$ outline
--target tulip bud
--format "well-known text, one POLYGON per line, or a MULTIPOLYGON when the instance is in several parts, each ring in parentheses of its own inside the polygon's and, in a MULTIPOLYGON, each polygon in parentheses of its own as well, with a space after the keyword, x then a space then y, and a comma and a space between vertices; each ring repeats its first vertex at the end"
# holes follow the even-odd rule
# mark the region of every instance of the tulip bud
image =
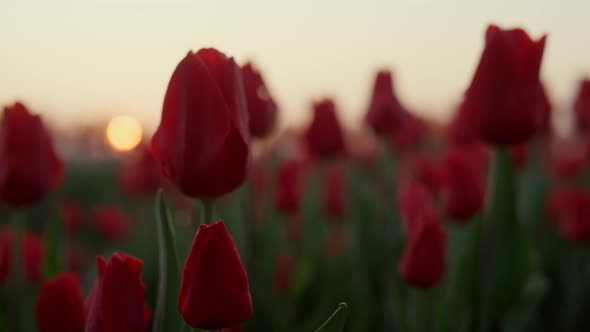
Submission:
POLYGON ((539 125, 540 111, 538 105, 540 90, 539 74, 545 43, 545 35, 539 41, 533 41, 522 29, 504 30, 492 25, 487 28, 485 46, 480 61, 470 86, 466 93, 466 99, 468 110, 472 113, 469 118, 479 137, 489 144, 498 145, 511 145, 523 143, 529 139, 538 129, 539 125))
POLYGON ((314 117, 305 134, 308 152, 313 156, 319 158, 329 158, 342 156, 345 152, 345 146, 343 134, 343 130, 337 116, 336 109, 334 102, 328 98, 319 102, 313 104, 314 113, 314 117))
POLYGON ((28 206, 37 204, 57 188, 62 183, 64 170, 63 162, 54 149, 52 139, 39 116, 30 114, 23 104, 17 102, 13 106, 5 107, 0 129, 0 200, 12 207, 28 206))
POLYGON ((242 264, 235 244, 222 220, 211 225, 201 225, 196 235, 184 267, 180 288, 178 303, 178 309, 187 323, 191 327, 206 330, 212 330, 237 326, 249 320, 252 316, 252 305, 246 272, 242 264))
POLYGON ((394 93, 392 75, 390 71, 383 70, 378 72, 375 81, 373 93, 366 117, 366 121, 376 134, 380 136, 384 136, 393 134, 399 126, 405 110, 398 100, 394 93))
POLYGON ((436 285, 443 277, 445 270, 446 242, 447 237, 439 222, 438 218, 435 214, 425 211, 420 215, 418 225, 415 233, 411 234, 405 248, 398 266, 398 271, 403 280, 410 285, 419 288, 430 288, 436 285))
POLYGON ((85 319, 84 306, 80 284, 76 275, 72 273, 64 273, 44 283, 40 292, 36 305, 36 321, 39 332, 80 332, 84 326, 85 319))
POLYGON ((260 73, 255 69, 251 63, 248 63, 241 68, 241 72, 243 80, 249 118, 250 133, 252 137, 263 138, 271 132, 276 119, 277 107, 268 90, 260 73))
POLYGON ((249 152, 249 140, 247 111, 242 79, 239 68, 233 59, 214 49, 202 49, 195 53, 189 52, 185 58, 180 62, 171 77, 164 101, 160 124, 152 139, 152 151, 155 157, 160 163, 165 176, 186 196, 197 198, 212 199, 232 191, 242 184, 246 175, 249 152))
POLYGON ((97 257, 98 277, 85 304, 88 312, 85 332, 145 332, 148 326, 149 314, 146 303, 145 292, 145 287, 141 279, 142 261, 130 256, 120 253, 114 253, 107 262, 103 257, 97 257))
POLYGON ((446 215, 455 221, 468 221, 482 210, 484 201, 484 186, 482 172, 470 165, 462 152, 457 150, 450 153, 446 159, 447 179, 445 207, 446 215))

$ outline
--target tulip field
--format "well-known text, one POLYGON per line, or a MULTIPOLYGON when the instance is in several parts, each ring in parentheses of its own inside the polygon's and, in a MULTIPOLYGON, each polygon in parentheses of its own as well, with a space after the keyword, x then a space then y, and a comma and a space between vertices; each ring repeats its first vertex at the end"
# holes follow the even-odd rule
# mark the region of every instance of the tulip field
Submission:
POLYGON ((463 332, 590 331, 590 80, 583 80, 570 106, 575 126, 567 135, 557 134, 552 120, 553 106, 540 74, 547 36, 531 37, 523 29, 488 26, 475 71, 449 123, 438 123, 409 110, 396 95, 392 71, 384 68, 375 74, 363 122, 352 128, 342 123, 338 100, 327 95, 310 103, 311 120, 300 128, 278 128, 277 120, 281 110, 256 63, 239 63, 221 49, 204 48, 178 55, 178 63, 170 63, 171 74, 162 103, 159 126, 132 150, 92 162, 65 158, 48 124, 24 98, 3 106, 0 134, 0 332, 186 332, 190 331, 313 332, 463 332))

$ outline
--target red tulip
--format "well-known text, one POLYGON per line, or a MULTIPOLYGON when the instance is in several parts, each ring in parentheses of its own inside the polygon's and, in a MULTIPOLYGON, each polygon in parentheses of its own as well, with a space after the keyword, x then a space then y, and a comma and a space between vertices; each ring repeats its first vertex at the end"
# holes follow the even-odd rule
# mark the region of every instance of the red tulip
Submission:
POLYGON ((142 262, 136 258, 120 253, 114 253, 107 262, 103 257, 97 257, 98 277, 87 300, 87 314, 86 332, 146 332, 148 325, 146 318, 150 316, 146 304, 145 287, 141 279, 142 262))
POLYGON ((60 214, 63 221, 65 230, 68 235, 73 234, 79 227, 81 222, 82 216, 82 211, 78 203, 72 200, 61 201, 60 206, 60 214))
POLYGON ((276 293, 280 294, 284 294, 288 291, 290 279, 291 271, 291 261, 289 257, 283 254, 280 254, 275 257, 274 266, 273 285, 273 289, 276 293))
POLYGON ((435 211, 434 203, 427 189, 418 183, 412 182, 407 182, 400 185, 397 196, 397 206, 401 216, 402 225, 404 233, 409 236, 417 231, 420 213, 426 210, 431 211, 435 211))
POLYGON ((472 113, 470 117, 473 126, 480 137, 489 144, 498 145, 511 145, 525 142, 536 132, 539 126, 539 109, 538 104, 540 91, 539 74, 545 43, 545 35, 539 41, 533 41, 522 29, 508 30, 502 30, 496 26, 492 25, 487 28, 485 47, 473 79, 469 88, 466 93, 467 110, 472 113))
POLYGON ((235 244, 222 220, 211 225, 201 225, 196 235, 184 267, 181 283, 178 304, 178 309, 184 319, 191 327, 206 330, 212 330, 236 326, 252 318, 252 305, 246 272, 242 264, 235 244))
POLYGON ((400 125, 405 110, 397 98, 393 90, 392 75, 390 71, 382 70, 377 73, 374 86, 373 93, 368 111, 366 115, 366 121, 376 134, 381 136, 392 135, 400 125))
POLYGON ((333 221, 340 221, 344 218, 346 210, 346 182, 345 175, 342 170, 335 168, 329 170, 328 174, 325 174, 323 186, 323 208, 326 215, 333 221))
POLYGON ((36 305, 36 319, 39 332, 81 332, 84 326, 85 316, 83 298, 79 280, 75 274, 71 273, 64 273, 44 283, 40 292, 36 305))
POLYGON ((111 242, 121 242, 128 238, 130 231, 130 222, 128 217, 124 212, 117 208, 113 207, 104 206, 95 209, 93 212, 93 216, 94 226, 99 233, 106 239, 111 242))
POLYGON ((242 78, 238 67, 233 59, 214 49, 202 49, 195 53, 190 52, 179 64, 171 77, 164 101, 161 121, 158 129, 152 139, 152 152, 161 165, 164 174, 185 196, 203 198, 214 198, 230 192, 242 184, 245 178, 249 152, 248 122, 242 78))
POLYGON ((277 173, 275 199, 274 197, 275 208, 280 211, 289 214, 294 214, 299 208, 301 200, 302 184, 302 166, 300 162, 295 160, 289 160, 284 162, 280 165, 277 173))
POLYGON ((576 124, 578 129, 582 132, 587 132, 590 127, 590 80, 586 79, 580 82, 578 92, 574 104, 574 110, 576 118, 576 124))
POLYGON ((264 138, 272 131, 276 118, 277 106, 267 89, 261 74, 255 69, 251 63, 248 63, 241 68, 241 72, 244 84, 244 88, 249 116, 250 133, 253 137, 260 138, 264 138))
POLYGON ((565 239, 574 243, 586 244, 590 244, 590 193, 577 189, 563 189, 555 191, 549 195, 547 203, 548 207, 547 211, 550 220, 557 225, 559 232, 565 239))
POLYGON ((343 130, 337 116, 335 105, 331 99, 326 99, 313 104, 314 116, 312 121, 305 134, 308 152, 314 157, 323 158, 337 157, 345 154, 345 147, 343 134, 343 130))
POLYGON ((435 214, 424 211, 420 216, 416 232, 411 235, 405 248, 398 266, 398 271, 403 280, 410 285, 419 288, 430 288, 436 285, 443 277, 445 270, 446 243, 447 237, 439 222, 438 218, 435 214))
POLYGON ((466 222, 477 214, 482 210, 484 201, 484 186, 482 172, 471 165, 461 151, 456 150, 449 153, 446 159, 447 180, 445 207, 446 215, 454 221, 461 222, 466 222))
POLYGON ((149 196, 155 194, 158 189, 162 187, 162 179, 159 165, 158 163, 151 153, 148 147, 142 147, 137 155, 133 160, 122 168, 120 175, 120 182, 124 191, 132 195, 143 196, 149 196))
POLYGON ((43 262, 45 244, 43 240, 35 234, 26 231, 22 233, 21 247, 23 258, 22 264, 24 279, 32 283, 38 283, 41 279, 41 270, 43 262))
POLYGON ((12 207, 28 206, 37 204, 57 188, 62 182, 64 170, 63 162, 54 149, 52 139, 39 116, 30 114, 23 104, 17 102, 13 106, 5 107, 0 129, 0 200, 12 207))
POLYGON ((8 228, 4 228, 0 230, 0 286, 5 285, 9 279, 12 260, 13 250, 13 239, 11 230, 8 228))

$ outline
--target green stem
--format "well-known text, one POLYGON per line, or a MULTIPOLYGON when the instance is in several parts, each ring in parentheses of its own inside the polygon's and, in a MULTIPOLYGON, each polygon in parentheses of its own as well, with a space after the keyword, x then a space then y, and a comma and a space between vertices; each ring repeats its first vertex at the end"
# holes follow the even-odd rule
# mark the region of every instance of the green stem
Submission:
POLYGON ((419 293, 420 319, 420 327, 419 331, 428 332, 434 332, 435 314, 435 305, 436 297, 435 290, 434 289, 430 290, 420 290, 419 293))
POLYGON ((214 200, 208 200, 204 199, 202 200, 201 201, 202 205, 202 209, 201 222, 203 224, 210 225, 213 221, 214 204, 214 200))

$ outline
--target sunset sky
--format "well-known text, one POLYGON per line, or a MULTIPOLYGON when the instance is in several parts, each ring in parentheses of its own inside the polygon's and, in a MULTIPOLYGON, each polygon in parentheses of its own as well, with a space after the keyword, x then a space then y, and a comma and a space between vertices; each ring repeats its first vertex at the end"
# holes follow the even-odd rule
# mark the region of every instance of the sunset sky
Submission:
POLYGON ((125 0, 75 1, 53 0, 40 2, 26 1, 0 1, 0 104, 5 105, 19 98, 53 124, 62 126, 104 119, 123 114, 134 116, 150 129, 157 125, 168 80, 176 65, 191 48, 214 47, 236 58, 240 64, 251 58, 262 71, 272 92, 282 109, 281 123, 298 124, 308 119, 310 100, 324 96, 334 96, 343 118, 352 125, 365 111, 375 71, 383 67, 393 69, 397 94, 410 110, 443 120, 450 114, 471 77, 481 51, 485 27, 492 22, 504 27, 523 26, 535 40, 545 33, 549 34, 542 72, 554 103, 561 108, 568 108, 579 79, 590 74, 590 1, 508 0, 483 1, 465 0, 443 1, 398 0, 376 1, 310 0, 288 1, 173 1, 125 0))

